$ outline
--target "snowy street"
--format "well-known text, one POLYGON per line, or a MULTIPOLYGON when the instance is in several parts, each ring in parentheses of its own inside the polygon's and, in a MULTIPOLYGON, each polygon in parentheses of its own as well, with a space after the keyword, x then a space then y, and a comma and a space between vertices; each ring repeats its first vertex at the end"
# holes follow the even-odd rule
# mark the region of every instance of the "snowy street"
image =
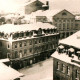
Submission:
POLYGON ((46 60, 32 65, 32 67, 26 68, 19 70, 19 72, 23 73, 25 76, 20 79, 23 80, 53 80, 53 59, 51 58, 46 60))

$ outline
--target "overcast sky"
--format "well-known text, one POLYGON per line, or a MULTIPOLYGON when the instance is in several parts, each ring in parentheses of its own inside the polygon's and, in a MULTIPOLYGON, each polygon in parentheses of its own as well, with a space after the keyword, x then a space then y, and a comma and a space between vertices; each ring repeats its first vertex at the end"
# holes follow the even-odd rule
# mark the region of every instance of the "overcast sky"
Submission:
MULTIPOLYGON (((53 9, 66 9, 78 12, 80 12, 80 0, 49 0, 50 2, 50 8, 53 9)), ((27 3, 28 0, 0 0, 0 12, 4 12, 2 11, 7 12, 11 12, 22 11, 25 3, 27 3)), ((45 1, 47 0, 43 0, 41 1, 45 1)))

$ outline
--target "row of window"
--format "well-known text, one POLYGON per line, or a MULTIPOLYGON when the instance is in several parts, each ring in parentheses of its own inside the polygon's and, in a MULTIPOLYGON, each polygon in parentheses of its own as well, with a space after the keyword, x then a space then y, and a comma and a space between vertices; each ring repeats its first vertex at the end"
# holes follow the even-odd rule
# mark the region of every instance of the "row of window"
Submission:
POLYGON ((46 29, 48 30, 42 29, 44 30, 40 29, 37 31, 35 29, 34 33, 33 31, 28 32, 27 30, 27 32, 23 32, 19 33, 18 32, 13 34, 13 39, 24 37, 29 37, 34 36, 34 34, 38 35, 42 35, 42 31, 43 32, 46 34, 51 34, 56 32, 56 29, 46 29))
POLYGON ((38 39, 33 40, 35 41, 29 40, 27 43, 27 41, 16 43, 13 45, 15 49, 16 48, 17 48, 19 44, 19 47, 27 46, 27 44, 32 45, 34 41, 34 45, 35 44, 37 44, 46 42, 47 43, 52 41, 56 39, 55 38, 57 39, 59 37, 57 36, 53 37, 49 37, 38 39))
MULTIPOLYGON (((70 76, 71 71, 70 66, 66 66, 65 64, 60 64, 60 62, 57 62, 57 70, 58 70, 64 73, 66 72, 68 76, 69 75, 70 76)), ((74 76, 76 80, 79 80, 79 70, 77 69, 74 70, 75 75, 74 76)))
POLYGON ((27 53, 32 53, 33 50, 34 52, 34 53, 38 53, 39 51, 39 53, 47 50, 51 50, 55 48, 57 46, 57 42, 56 44, 51 44, 40 46, 34 48, 34 50, 32 48, 28 49, 20 50, 21 51, 16 51, 14 52, 15 56, 15 58, 20 58, 18 57, 22 58, 24 55, 25 57, 29 54, 27 53))
POLYGON ((48 45, 39 46, 34 48, 34 53, 43 52, 47 50, 51 50, 55 48, 56 47, 58 47, 54 44, 46 44, 48 45))
POLYGON ((60 64, 60 62, 57 62, 57 70, 59 70, 63 72, 63 73, 67 72, 67 75, 70 75, 70 66, 67 66, 63 64, 60 64))
POLYGON ((68 19, 61 20, 63 19, 58 20, 60 19, 54 19, 55 22, 74 22, 74 19, 68 20, 70 19, 66 20, 68 19))
POLYGON ((72 22, 71 24, 69 23, 65 24, 67 23, 57 24, 56 22, 55 26, 59 27, 61 30, 61 28, 65 29, 69 29, 74 27, 74 24, 72 22), (70 28, 70 26, 71 26, 71 27, 70 28))
MULTIPOLYGON (((34 53, 42 52, 47 50, 52 49, 50 50, 54 49, 55 45, 53 44, 54 45, 50 44, 49 45, 45 45, 37 47, 34 48, 34 53)), ((25 57, 29 54, 27 53, 33 53, 31 52, 33 51, 31 47, 30 49, 26 50, 28 49, 24 49, 24 51, 20 50, 19 52, 17 51, 14 52, 15 56, 15 58, 22 58, 24 55, 25 57)))
POLYGON ((24 49, 24 51, 20 50, 19 52, 17 51, 14 52, 14 57, 16 58, 20 58, 25 57, 29 54, 28 53, 32 53, 32 47, 31 49, 30 47, 29 52, 28 51, 27 49, 24 49))

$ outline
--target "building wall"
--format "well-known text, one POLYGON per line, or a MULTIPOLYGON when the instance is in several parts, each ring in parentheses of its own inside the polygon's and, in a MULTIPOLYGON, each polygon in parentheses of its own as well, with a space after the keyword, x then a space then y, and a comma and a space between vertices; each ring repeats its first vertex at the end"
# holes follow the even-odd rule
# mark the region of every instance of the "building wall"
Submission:
POLYGON ((13 68, 17 69, 22 68, 26 66, 28 66, 32 64, 36 63, 40 61, 42 61, 50 57, 50 56, 55 50, 58 45, 59 36, 57 35, 51 35, 53 36, 50 35, 48 36, 44 36, 31 39, 26 39, 28 40, 14 42, 13 45, 14 46, 16 42, 18 44, 18 48, 17 49, 13 48, 12 51, 12 61, 11 59, 12 64, 11 64, 13 68), (22 48, 19 47, 19 43, 22 42, 22 46, 23 44, 22 48), (25 47, 24 46, 24 42, 26 42, 27 43, 25 47), (24 52, 25 48, 27 50, 25 54, 24 52), (32 43, 30 46, 30 42, 32 39, 32 43), (20 57, 20 52, 22 54, 20 57), (15 51, 17 51, 16 55, 15 52, 15 51), (19 51, 22 50, 22 52, 19 51), (31 48, 31 52, 30 50, 31 48), (17 58, 16 56, 17 54, 17 58))
POLYGON ((36 16, 36 22, 48 22, 48 21, 46 16, 36 16))
POLYGON ((80 20, 75 20, 75 28, 76 30, 80 30, 80 20))
POLYGON ((57 14, 53 16, 53 23, 57 28, 57 29, 60 33, 61 37, 60 35, 60 38, 64 38, 70 36, 68 35, 72 35, 69 33, 74 32, 72 33, 76 32, 75 25, 75 16, 66 10, 64 10, 62 11, 57 14), (68 33, 68 34, 67 35, 67 33, 68 33), (63 36, 64 35, 66 36, 63 36))
POLYGON ((52 35, 48 36, 45 36, 33 38, 19 41, 16 41, 12 43, 12 52, 13 56, 12 54, 13 57, 11 58, 19 58, 20 56, 20 50, 22 53, 22 57, 25 57, 38 53, 36 54, 41 53, 47 51, 52 50, 56 48, 58 44, 58 37, 59 36, 55 35, 50 36, 52 35), (25 48, 27 50, 25 54, 24 53, 25 48), (17 50, 17 57, 15 56, 16 54, 15 53, 17 50), (20 47, 20 42, 22 45, 22 47, 20 47), (17 45, 17 48, 15 48, 15 45, 17 45), (24 45, 25 43, 26 45, 27 46, 24 45))
POLYGON ((37 0, 25 6, 25 14, 29 14, 38 10, 42 10, 42 7, 43 3, 37 0))
POLYGON ((4 40, 0 40, 0 59, 7 58, 9 56, 7 55, 11 53, 11 43, 9 43, 9 42, 4 40))
POLYGON ((53 58, 53 80, 80 80, 80 67, 67 63, 62 61, 55 58, 53 58), (64 72, 62 72, 62 64, 64 64, 64 72), (59 69, 57 69, 57 62, 59 62, 59 69), (67 70, 68 70, 67 66, 69 66, 69 74, 67 74, 67 70), (78 72, 76 72, 77 69, 78 72))
POLYGON ((72 80, 72 65, 69 64, 54 58, 53 61, 53 80, 72 80), (64 65, 65 68, 63 73, 62 69, 62 64, 64 64, 64 65), (69 66, 70 70, 69 71, 69 75, 67 72, 67 66, 69 66), (59 62, 59 69, 57 69, 57 62, 59 62))

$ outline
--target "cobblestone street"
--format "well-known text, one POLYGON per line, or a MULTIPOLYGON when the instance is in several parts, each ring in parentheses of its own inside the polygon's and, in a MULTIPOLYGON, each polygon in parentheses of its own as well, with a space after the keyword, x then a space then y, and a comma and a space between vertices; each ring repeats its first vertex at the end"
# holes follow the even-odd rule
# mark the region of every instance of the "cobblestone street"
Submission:
POLYGON ((18 71, 24 74, 25 76, 20 79, 23 80, 52 80, 53 74, 53 59, 51 58, 46 60, 33 65, 32 66, 28 68, 24 68, 18 71))

